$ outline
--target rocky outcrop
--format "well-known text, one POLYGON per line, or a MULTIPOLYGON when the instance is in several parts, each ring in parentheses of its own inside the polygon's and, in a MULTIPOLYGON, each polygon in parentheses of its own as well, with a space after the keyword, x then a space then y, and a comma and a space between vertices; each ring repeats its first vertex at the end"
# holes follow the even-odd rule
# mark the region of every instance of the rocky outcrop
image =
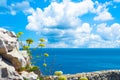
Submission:
MULTIPOLYGON (((87 77, 88 79, 89 80, 120 80, 120 70, 108 70, 104 71, 99 71, 86 73, 82 73, 70 75, 71 74, 65 75, 63 75, 67 77, 67 80, 80 80, 81 77, 87 77)), ((53 80, 58 80, 58 77, 56 76, 50 76, 50 78, 48 79, 53 80)))
POLYGON ((31 80, 37 80, 38 75, 33 72, 29 72, 23 71, 24 72, 19 72, 21 68, 26 66, 29 65, 31 66, 30 58, 27 52, 28 51, 20 51, 19 48, 18 40, 14 32, 12 32, 2 28, 0 28, 0 80, 22 80, 26 79, 31 80))

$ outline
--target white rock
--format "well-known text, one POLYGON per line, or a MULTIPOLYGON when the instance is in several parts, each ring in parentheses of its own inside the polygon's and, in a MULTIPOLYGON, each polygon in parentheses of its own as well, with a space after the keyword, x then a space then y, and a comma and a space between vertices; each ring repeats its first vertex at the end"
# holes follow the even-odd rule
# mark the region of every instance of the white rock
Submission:
POLYGON ((3 43, 4 41, 5 47, 6 47, 8 51, 12 51, 13 49, 14 48, 18 46, 18 44, 16 43, 18 43, 17 39, 14 34, 14 33, 11 32, 4 29, 0 28, 0 39, 2 39, 3 43))
POLYGON ((24 80, 23 79, 17 72, 16 73, 14 66, 13 68, 12 64, 5 60, 1 57, 0 58, 0 80, 8 80, 13 79, 11 80, 16 79, 24 80))
POLYGON ((38 77, 35 73, 31 72, 29 73, 25 71, 24 71, 22 72, 21 73, 21 77, 22 75, 24 79, 25 78, 29 80, 37 80, 38 77))

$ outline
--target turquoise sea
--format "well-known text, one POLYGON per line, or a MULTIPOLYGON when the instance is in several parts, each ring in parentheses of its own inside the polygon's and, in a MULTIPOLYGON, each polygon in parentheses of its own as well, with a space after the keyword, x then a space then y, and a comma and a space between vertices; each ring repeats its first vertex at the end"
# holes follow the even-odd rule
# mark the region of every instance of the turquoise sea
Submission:
POLYGON ((64 72, 64 74, 73 74, 83 72, 89 72, 103 70, 120 69, 120 49, 118 48, 44 48, 40 49, 32 50, 33 59, 32 60, 33 64, 39 66, 41 70, 41 72, 45 75, 49 75, 49 74, 51 75, 55 72, 53 71, 58 71, 60 70, 64 72), (44 53, 49 53, 49 57, 47 58, 46 59, 47 66, 46 69, 42 66, 43 62, 43 57, 39 56, 44 53))

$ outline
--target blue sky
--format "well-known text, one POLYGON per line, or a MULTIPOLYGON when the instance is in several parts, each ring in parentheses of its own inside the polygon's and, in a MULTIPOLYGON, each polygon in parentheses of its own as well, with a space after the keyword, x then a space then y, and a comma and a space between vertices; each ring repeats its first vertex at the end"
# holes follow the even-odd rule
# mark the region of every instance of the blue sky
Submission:
POLYGON ((54 48, 119 48, 120 46, 120 0, 0 0, 0 27, 3 28, 13 31, 17 32, 22 31, 24 32, 24 36, 23 34, 22 39, 24 41, 28 38, 33 38, 34 42, 33 47, 37 44, 38 44, 38 39, 42 37, 46 39, 46 41, 47 47, 54 48))

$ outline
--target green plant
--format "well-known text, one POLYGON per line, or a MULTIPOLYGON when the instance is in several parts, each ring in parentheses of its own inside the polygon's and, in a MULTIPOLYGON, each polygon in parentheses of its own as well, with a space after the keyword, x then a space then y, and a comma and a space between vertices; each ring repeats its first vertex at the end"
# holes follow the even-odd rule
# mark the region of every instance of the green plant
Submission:
POLYGON ((80 80, 88 80, 88 78, 86 77, 81 77, 80 80))
POLYGON ((26 65, 26 66, 21 68, 20 71, 24 71, 31 72, 39 69, 38 68, 37 66, 32 66, 26 65))
POLYGON ((28 80, 30 79, 24 78, 24 80, 28 80))
POLYGON ((60 76, 59 75, 58 80, 67 80, 67 77, 65 76, 60 76))
POLYGON ((18 39, 22 34, 25 34, 23 32, 18 32, 16 35, 18 39))
POLYGON ((31 43, 32 44, 34 41, 30 38, 26 40, 26 42, 28 45, 29 47, 31 43))
MULTIPOLYGON (((19 42, 21 46, 22 51, 23 50, 27 50, 27 52, 31 59, 32 59, 31 50, 30 49, 31 45, 34 41, 30 38, 26 39, 26 44, 23 44, 20 38, 20 36, 24 33, 22 32, 18 32, 17 35, 17 39, 18 37, 20 41, 19 42)), ((41 53, 41 55, 39 56, 37 56, 37 58, 41 58, 42 55, 43 59, 43 65, 41 66, 44 66, 46 73, 48 71, 46 67, 47 67, 46 58, 50 56, 49 55, 48 53, 41 53)), ((40 48, 38 47, 42 48, 46 46, 44 42, 47 41, 43 38, 40 38, 39 40, 40 42, 36 48, 40 48)), ((21 68, 21 72, 23 70, 29 71, 27 72, 35 70, 39 67, 32 67, 32 68, 27 65, 26 67, 21 68)))
POLYGON ((48 65, 45 63, 43 63, 43 66, 46 67, 48 65))
POLYGON ((56 71, 55 70, 54 75, 59 76, 63 75, 63 72, 61 71, 56 71))
POLYGON ((36 71, 34 70, 38 70, 38 67, 36 66, 32 66, 31 68, 30 66, 29 72, 36 71))
POLYGON ((49 57, 49 54, 48 53, 44 53, 45 58, 46 57, 49 57))
POLYGON ((40 38, 40 42, 45 42, 45 39, 44 38, 40 38))

